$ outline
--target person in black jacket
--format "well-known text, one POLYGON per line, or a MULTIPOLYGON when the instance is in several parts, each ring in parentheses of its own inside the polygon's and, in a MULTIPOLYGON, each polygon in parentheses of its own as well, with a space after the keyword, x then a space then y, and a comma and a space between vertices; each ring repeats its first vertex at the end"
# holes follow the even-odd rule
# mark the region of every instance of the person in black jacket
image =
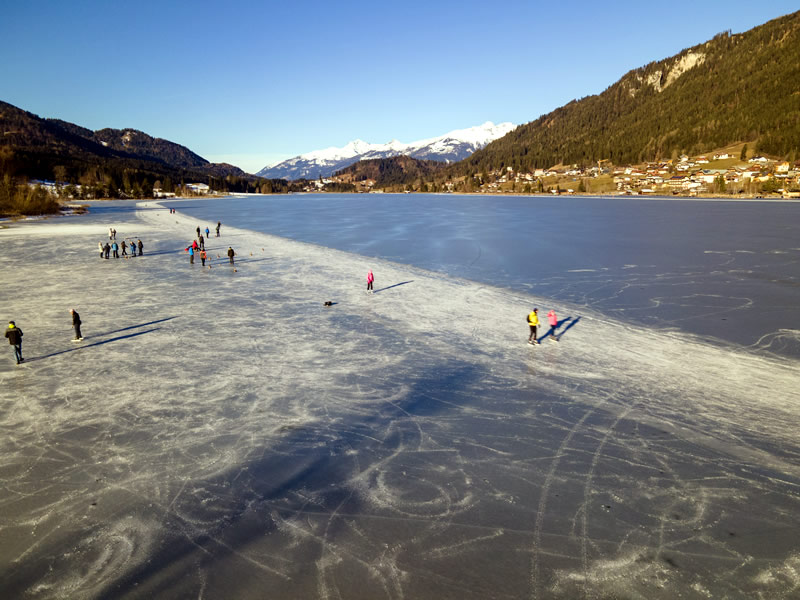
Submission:
POLYGON ((21 329, 16 326, 14 321, 10 321, 5 336, 9 341, 9 342, 14 348, 16 363, 17 365, 24 361, 22 356, 21 345, 23 333, 21 329))
POLYGON ((143 254, 143 244, 141 240, 139 239, 137 239, 138 242, 137 247, 138 245, 139 256, 142 256, 143 254))
POLYGON ((79 315, 75 309, 69 309, 72 316, 72 323, 74 328, 75 334, 74 341, 79 341, 83 339, 81 332, 80 326, 81 324, 81 320, 79 315))
POLYGON ((227 253, 228 258, 229 256, 229 261, 232 266, 234 264, 234 260, 235 252, 232 248, 233 247, 229 247, 227 253))

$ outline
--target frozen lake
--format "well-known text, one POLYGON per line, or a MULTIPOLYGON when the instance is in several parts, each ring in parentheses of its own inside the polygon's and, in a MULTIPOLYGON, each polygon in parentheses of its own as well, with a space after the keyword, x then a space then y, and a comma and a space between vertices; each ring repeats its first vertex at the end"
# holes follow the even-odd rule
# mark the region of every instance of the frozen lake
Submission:
POLYGON ((369 256, 379 257, 480 282, 593 308, 616 318, 664 329, 677 329, 749 347, 753 350, 800 357, 800 203, 608 197, 500 197, 437 195, 298 195, 186 201, 180 209, 202 221, 215 222, 222 218, 229 224, 369 256))
MULTIPOLYGON (((0 587, 3 597, 43 599, 125 598, 428 599, 786 599, 796 598, 800 589, 800 448, 795 427, 800 417, 800 360, 708 340, 689 331, 649 326, 576 295, 577 303, 544 296, 536 280, 498 286, 454 274, 483 261, 463 258, 446 242, 437 255, 437 269, 337 250, 332 242, 310 244, 255 231, 258 214, 236 229, 238 199, 204 221, 181 212, 208 208, 203 201, 176 201, 177 215, 154 203, 100 202, 85 216, 16 223, 0 228, 0 313, 23 328, 25 364, 14 366, 10 347, 0 357, 0 587), (532 305, 556 308, 563 321, 559 343, 526 344, 525 316, 532 305), (96 250, 111 225, 121 238, 142 238, 146 255, 134 259, 102 260, 96 250), (210 268, 190 264, 184 249, 198 225, 212 225, 223 220, 222 238, 209 240, 210 268), (81 313, 85 342, 73 344, 69 307, 81 313), (376 294, 363 292, 367 267, 376 271, 376 294), (229 244, 239 253, 233 268, 224 257, 229 244)), ((334 216, 296 197, 275 200, 296 203, 291 221, 313 220, 319 233, 334 216)), ((564 254, 562 267, 611 268, 610 260, 564 254)), ((547 229, 543 209, 531 210, 534 239, 547 229)), ((359 228, 381 221, 354 215, 359 228)), ((312 197, 311 204, 344 201, 312 197)), ((733 315, 753 314, 737 306, 733 315)))

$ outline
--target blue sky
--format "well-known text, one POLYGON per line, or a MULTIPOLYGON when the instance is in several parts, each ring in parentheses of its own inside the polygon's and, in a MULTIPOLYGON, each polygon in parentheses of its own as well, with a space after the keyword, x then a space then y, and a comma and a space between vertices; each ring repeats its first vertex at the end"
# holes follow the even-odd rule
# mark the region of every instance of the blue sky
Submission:
POLYGON ((377 144, 396 138, 406 143, 489 121, 525 123, 576 98, 601 92, 629 70, 672 55, 729 29, 737 33, 798 9, 797 0, 764 2, 595 2, 547 3, 539 1, 492 3, 467 0, 384 2, 260 2, 239 0, 176 2, 46 1, 5 2, 0 19, 0 99, 43 117, 60 118, 88 128, 135 128, 184 145, 211 161, 233 163, 251 173, 279 159, 360 139, 377 144))

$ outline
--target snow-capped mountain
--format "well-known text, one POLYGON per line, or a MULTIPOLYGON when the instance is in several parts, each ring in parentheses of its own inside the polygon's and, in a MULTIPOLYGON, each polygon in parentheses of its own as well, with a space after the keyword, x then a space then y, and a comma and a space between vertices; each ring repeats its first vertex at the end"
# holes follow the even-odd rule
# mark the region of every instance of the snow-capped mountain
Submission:
POLYGON ((305 178, 310 179, 330 176, 335 172, 361 160, 406 155, 419 159, 452 162, 462 160, 492 141, 505 135, 516 127, 511 123, 503 123, 496 125, 490 121, 482 125, 465 129, 452 131, 441 136, 410 143, 404 143, 394 140, 385 144, 373 144, 359 140, 352 141, 342 148, 333 147, 304 154, 266 167, 257 173, 259 177, 293 180, 305 178))

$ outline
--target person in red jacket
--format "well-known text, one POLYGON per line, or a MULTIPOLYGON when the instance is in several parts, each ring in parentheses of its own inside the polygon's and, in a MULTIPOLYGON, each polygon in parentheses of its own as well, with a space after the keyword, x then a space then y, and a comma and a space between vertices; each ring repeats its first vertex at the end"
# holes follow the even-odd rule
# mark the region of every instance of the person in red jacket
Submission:
POLYGON ((558 326, 558 319, 554 310, 552 308, 547 314, 548 321, 551 327, 546 337, 548 337, 551 341, 558 342, 555 332, 558 326))

